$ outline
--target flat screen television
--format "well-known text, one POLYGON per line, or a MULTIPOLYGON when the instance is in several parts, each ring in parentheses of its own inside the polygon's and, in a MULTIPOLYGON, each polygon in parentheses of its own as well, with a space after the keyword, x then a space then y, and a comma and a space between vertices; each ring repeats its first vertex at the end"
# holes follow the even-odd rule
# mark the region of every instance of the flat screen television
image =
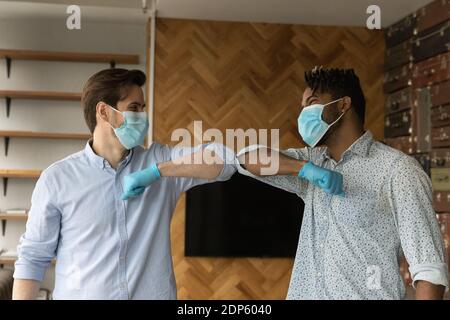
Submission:
POLYGON ((230 180, 198 186, 188 190, 186 197, 185 255, 201 257, 294 257, 297 247, 304 207, 304 203, 297 195, 271 186, 249 177, 236 173, 230 180))

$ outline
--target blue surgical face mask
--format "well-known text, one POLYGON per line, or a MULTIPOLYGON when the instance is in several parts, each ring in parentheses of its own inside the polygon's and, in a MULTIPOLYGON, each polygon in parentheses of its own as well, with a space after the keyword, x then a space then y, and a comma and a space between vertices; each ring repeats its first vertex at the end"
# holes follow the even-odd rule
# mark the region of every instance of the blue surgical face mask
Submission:
POLYGON ((298 129, 300 134, 302 138, 309 146, 314 147, 316 146, 329 129, 332 126, 341 119, 341 117, 346 113, 342 113, 333 123, 329 124, 325 122, 322 118, 322 114, 325 106, 329 105, 342 100, 342 98, 337 100, 330 102, 324 105, 322 104, 316 104, 303 108, 298 118, 298 129))
POLYGON ((110 124, 120 142, 125 148, 129 150, 143 143, 146 136, 148 132, 149 124, 148 117, 146 112, 133 112, 129 111, 121 112, 112 107, 111 109, 123 115, 124 120, 123 124, 119 128, 115 128, 110 124))

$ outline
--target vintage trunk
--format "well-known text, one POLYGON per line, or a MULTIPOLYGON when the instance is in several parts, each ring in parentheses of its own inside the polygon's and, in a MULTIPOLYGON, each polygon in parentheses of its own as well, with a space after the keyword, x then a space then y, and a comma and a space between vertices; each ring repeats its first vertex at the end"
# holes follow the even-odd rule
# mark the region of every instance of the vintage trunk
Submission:
POLYGON ((385 116, 396 112, 405 110, 409 109, 413 106, 414 100, 412 87, 409 87, 393 93, 387 96, 386 100, 385 109, 385 116))
POLYGON ((417 31, 422 32, 445 21, 450 19, 450 0, 435 0, 417 11, 417 31))
POLYGON ((431 121, 432 127, 437 127, 450 126, 450 105, 441 105, 443 106, 433 107, 431 110, 431 121))
POLYGON ((391 93, 407 87, 412 85, 412 64, 408 64, 394 69, 387 72, 385 76, 384 83, 384 91, 387 93, 391 93))
POLYGON ((430 130, 431 126, 430 115, 430 95, 428 87, 415 90, 417 98, 411 109, 391 114, 385 117, 385 138, 393 138, 401 136, 407 136, 409 135, 413 137, 413 141, 416 145, 416 152, 419 153, 429 152, 431 147, 430 140, 430 130))
POLYGON ((431 177, 433 188, 433 190, 438 191, 450 191, 450 168, 431 168, 431 177))
POLYGON ((433 107, 439 106, 447 104, 450 104, 450 81, 446 81, 438 84, 433 85, 430 89, 430 93, 431 105, 433 107))
POLYGON ((435 168, 444 167, 450 167, 450 148, 443 148, 441 149, 433 149, 430 154, 431 162, 431 167, 435 168))
MULTIPOLYGON (((446 52, 449 51, 450 35, 450 21, 447 21, 442 24, 433 27, 417 35, 412 46, 412 57, 415 62, 421 61, 446 52)), ((407 57, 400 57, 399 49, 390 54, 394 57, 395 61, 388 60, 391 64, 397 61, 405 61, 407 57)), ((404 44, 403 54, 408 48, 404 44)))
POLYGON ((413 66, 412 79, 412 83, 414 87, 425 87, 437 83, 443 82, 450 79, 450 53, 445 53, 429 59, 422 61, 418 63, 413 66))
POLYGON ((432 128, 431 131, 431 144, 432 148, 450 147, 450 127, 446 126, 448 127, 432 128))
POLYGON ((394 24, 387 29, 385 33, 385 42, 387 47, 390 48, 395 46, 405 41, 413 36, 417 21, 415 13, 404 18, 398 22, 394 24))
MULTIPOLYGON (((413 59, 412 52, 413 45, 410 39, 392 48, 386 49, 385 60, 385 69, 388 70, 410 63, 413 59)), ((416 46, 415 42, 413 46, 416 46)))
POLYGON ((391 147, 401 151, 407 154, 412 154, 416 153, 417 146, 416 145, 412 136, 405 136, 403 137, 389 138, 385 138, 384 141, 385 144, 391 147))
POLYGON ((433 206, 435 211, 438 212, 450 212, 450 192, 442 191, 433 191, 433 206))

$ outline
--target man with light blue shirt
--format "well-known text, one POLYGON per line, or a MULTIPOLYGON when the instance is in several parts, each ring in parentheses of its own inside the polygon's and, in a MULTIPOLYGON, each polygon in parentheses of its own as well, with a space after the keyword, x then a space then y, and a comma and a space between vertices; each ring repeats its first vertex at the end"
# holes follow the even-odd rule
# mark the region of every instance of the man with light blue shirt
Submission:
MULTIPOLYGON (((43 172, 36 185, 25 233, 21 238, 18 248, 19 258, 15 265, 13 299, 34 299, 52 259, 56 257, 54 299, 176 299, 176 287, 172 263, 170 237, 170 221, 179 195, 194 186, 210 182, 228 180, 236 170, 234 153, 222 145, 214 143, 193 148, 176 148, 154 143, 147 149, 140 147, 148 131, 148 121, 141 87, 147 78, 140 70, 108 69, 93 75, 87 82, 83 90, 82 101, 85 119, 93 137, 86 145, 85 149, 53 164, 43 172), (195 161, 209 158, 209 161, 195 161)), ((342 176, 329 170, 311 167, 308 177, 309 181, 330 193, 339 193, 342 185, 342 176)))
POLYGON ((170 221, 178 198, 181 193, 196 185, 229 179, 235 173, 234 154, 216 143, 191 149, 172 148, 155 142, 147 149, 140 147, 147 133, 148 123, 142 88, 146 80, 145 74, 138 70, 108 69, 93 75, 84 86, 82 101, 85 119, 93 137, 86 145, 85 149, 53 164, 43 172, 36 185, 25 233, 21 238, 18 248, 19 258, 15 265, 13 299, 34 299, 37 295, 39 286, 52 259, 56 258, 54 299, 176 299, 176 288, 172 263, 170 239, 170 221), (123 183, 125 175, 148 168, 154 175, 152 188, 129 189, 123 183), (190 157, 197 154, 204 155, 213 151, 224 159, 230 157, 229 165, 224 161, 208 165, 197 164, 187 165, 175 163, 174 158, 190 157))

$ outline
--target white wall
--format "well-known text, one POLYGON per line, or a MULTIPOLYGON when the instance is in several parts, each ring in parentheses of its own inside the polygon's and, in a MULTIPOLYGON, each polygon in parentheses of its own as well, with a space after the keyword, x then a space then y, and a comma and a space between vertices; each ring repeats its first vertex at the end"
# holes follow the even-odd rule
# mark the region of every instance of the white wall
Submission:
MULTIPOLYGON (((2 18, 0 22, 0 49, 30 49, 35 50, 139 54, 141 65, 116 65, 121 67, 145 70, 146 34, 143 22, 132 24, 107 22, 82 21, 82 30, 67 30, 65 22, 66 16, 65 11, 61 9, 61 19, 53 20, 8 19, 2 18)), ((25 61, 13 61, 10 79, 6 75, 6 64, 3 58, 0 62, 0 89, 37 90, 80 92, 87 78, 97 71, 109 67, 108 64, 61 62, 25 61)), ((17 130, 77 133, 88 133, 79 102, 49 101, 13 100, 10 117, 6 118, 5 103, 4 99, 0 99, 0 130, 17 130)), ((54 162, 83 148, 85 141, 29 139, 11 138, 8 157, 4 156, 4 141, 0 137, 0 169, 44 169, 54 162)), ((0 182, 0 211, 18 207, 29 208, 31 196, 36 180, 26 179, 9 179, 7 196, 3 197, 3 187, 0 182)), ((20 236, 25 230, 25 221, 8 221, 5 236, 0 235, 0 248, 15 250, 20 236)), ((48 270, 43 286, 52 290, 54 268, 48 270)), ((0 1, 0 12, 3 7, 0 1)))

